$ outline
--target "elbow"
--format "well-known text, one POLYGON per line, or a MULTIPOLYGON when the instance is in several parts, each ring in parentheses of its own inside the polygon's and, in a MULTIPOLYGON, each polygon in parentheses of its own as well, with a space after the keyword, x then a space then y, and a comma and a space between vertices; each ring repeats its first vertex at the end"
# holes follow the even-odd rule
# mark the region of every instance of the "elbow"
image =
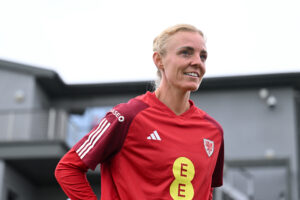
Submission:
POLYGON ((62 185, 63 184, 68 183, 73 180, 77 178, 77 177, 81 177, 85 176, 85 171, 77 167, 79 166, 75 166, 69 163, 66 163, 62 161, 60 161, 57 165, 54 172, 54 175, 58 183, 62 185))
POLYGON ((58 183, 63 184, 65 183, 69 183, 69 181, 74 179, 74 177, 80 177, 84 176, 87 170, 87 168, 79 158, 75 152, 74 151, 70 151, 59 161, 54 171, 54 175, 58 183))
POLYGON ((54 171, 54 175, 56 180, 58 181, 56 182, 60 182, 63 175, 63 174, 62 170, 63 172, 62 167, 61 165, 63 164, 59 163, 58 163, 54 171))

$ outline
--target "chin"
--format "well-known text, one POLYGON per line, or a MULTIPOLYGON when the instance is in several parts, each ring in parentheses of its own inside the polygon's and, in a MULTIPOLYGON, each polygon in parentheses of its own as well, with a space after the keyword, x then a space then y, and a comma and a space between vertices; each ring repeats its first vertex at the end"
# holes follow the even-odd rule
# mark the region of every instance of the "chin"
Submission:
POLYGON ((199 89, 199 85, 198 87, 192 88, 189 90, 192 92, 194 92, 198 90, 199 89))
POLYGON ((201 84, 196 84, 198 85, 194 84, 192 85, 188 85, 184 87, 184 90, 193 92, 198 90, 198 89, 200 85, 201 84))
POLYGON ((200 80, 196 81, 186 82, 184 85, 184 87, 186 91, 190 91, 193 92, 198 90, 200 85, 202 81, 202 77, 200 80))

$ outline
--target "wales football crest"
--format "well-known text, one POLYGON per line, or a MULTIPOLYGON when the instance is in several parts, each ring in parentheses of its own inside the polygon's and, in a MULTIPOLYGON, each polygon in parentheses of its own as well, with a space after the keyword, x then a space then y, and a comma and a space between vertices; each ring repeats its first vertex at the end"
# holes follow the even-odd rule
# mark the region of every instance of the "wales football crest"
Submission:
POLYGON ((209 157, 213 154, 214 150, 214 142, 210 140, 206 139, 204 139, 204 145, 206 152, 207 153, 209 157))

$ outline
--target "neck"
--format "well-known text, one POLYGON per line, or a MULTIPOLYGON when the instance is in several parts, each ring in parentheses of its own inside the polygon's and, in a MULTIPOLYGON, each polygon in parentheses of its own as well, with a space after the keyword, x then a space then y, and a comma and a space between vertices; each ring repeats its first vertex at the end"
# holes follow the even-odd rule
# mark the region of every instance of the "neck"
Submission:
POLYGON ((180 115, 187 111, 190 107, 189 99, 190 97, 190 91, 184 91, 177 90, 170 88, 165 89, 161 87, 159 87, 155 92, 156 97, 169 108, 177 115, 180 115))

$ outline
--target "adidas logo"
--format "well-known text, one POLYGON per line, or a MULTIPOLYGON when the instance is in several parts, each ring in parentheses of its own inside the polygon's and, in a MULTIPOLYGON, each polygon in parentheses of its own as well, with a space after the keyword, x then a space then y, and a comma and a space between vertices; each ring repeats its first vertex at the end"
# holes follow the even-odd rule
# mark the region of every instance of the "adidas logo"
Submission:
POLYGON ((150 134, 151 135, 146 138, 149 140, 157 140, 161 141, 161 139, 157 131, 155 130, 154 132, 150 134))

